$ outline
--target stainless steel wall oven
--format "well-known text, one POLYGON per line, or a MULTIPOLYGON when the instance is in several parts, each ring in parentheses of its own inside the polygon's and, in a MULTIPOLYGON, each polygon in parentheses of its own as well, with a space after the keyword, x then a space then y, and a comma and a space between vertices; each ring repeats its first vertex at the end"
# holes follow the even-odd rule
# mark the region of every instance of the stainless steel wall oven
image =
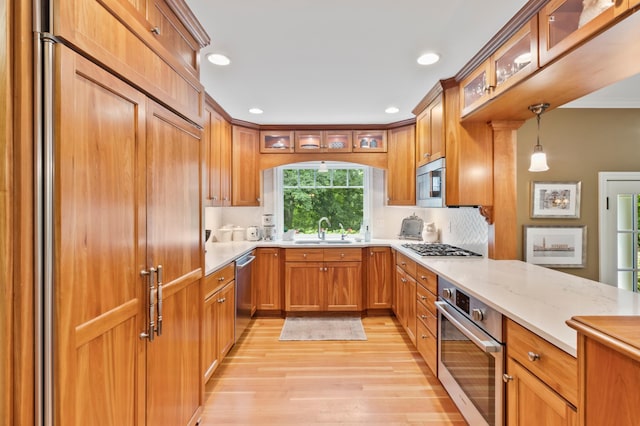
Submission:
POLYGON ((436 302, 438 313, 438 377, 470 425, 503 425, 504 386, 502 380, 504 368, 504 352, 502 328, 502 315, 457 287, 445 279, 438 277, 438 291, 441 300, 436 302))

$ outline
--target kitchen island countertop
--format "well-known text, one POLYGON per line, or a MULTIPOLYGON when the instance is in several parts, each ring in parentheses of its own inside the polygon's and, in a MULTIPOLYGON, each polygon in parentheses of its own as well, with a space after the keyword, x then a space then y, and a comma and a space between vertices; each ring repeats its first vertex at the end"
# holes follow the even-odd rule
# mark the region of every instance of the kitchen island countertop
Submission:
POLYGON ((422 257, 403 247, 404 240, 374 240, 370 242, 356 242, 346 245, 300 245, 289 241, 255 242, 243 241, 228 243, 208 243, 206 255, 206 274, 211 273, 256 247, 306 248, 313 247, 332 248, 347 247, 389 246, 408 256, 437 274, 451 281, 511 319, 573 356, 577 353, 576 332, 564 323, 573 316, 626 315, 640 315, 640 295, 611 286, 551 269, 515 260, 495 260, 483 258, 422 257))

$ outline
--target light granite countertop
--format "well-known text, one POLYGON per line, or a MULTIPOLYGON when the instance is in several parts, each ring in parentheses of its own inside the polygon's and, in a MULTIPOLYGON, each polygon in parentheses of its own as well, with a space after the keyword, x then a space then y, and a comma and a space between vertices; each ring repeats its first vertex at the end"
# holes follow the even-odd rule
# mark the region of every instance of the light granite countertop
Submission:
POLYGON ((356 242, 345 245, 301 245, 286 241, 265 242, 261 241, 255 242, 243 241, 227 243, 208 243, 206 255, 206 274, 211 273, 256 247, 349 247, 390 246, 452 282, 519 324, 542 337, 571 355, 576 356, 577 350, 576 331, 568 327, 564 322, 574 316, 597 315, 640 315, 640 295, 614 287, 547 268, 515 260, 496 260, 481 258, 422 257, 401 246, 407 241, 393 240, 374 240, 370 242, 356 242))

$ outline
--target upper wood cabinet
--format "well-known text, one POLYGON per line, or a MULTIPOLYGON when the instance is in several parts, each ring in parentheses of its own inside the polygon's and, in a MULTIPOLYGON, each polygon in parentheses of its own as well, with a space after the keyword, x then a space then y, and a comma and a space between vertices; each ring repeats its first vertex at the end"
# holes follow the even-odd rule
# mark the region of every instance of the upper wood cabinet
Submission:
MULTIPOLYGON (((52 33, 72 44, 78 49, 111 69, 117 70, 119 75, 155 98, 179 111, 195 123, 203 123, 204 89, 199 80, 197 69, 197 61, 194 69, 194 61, 200 49, 209 43, 208 35, 200 28, 192 32, 186 31, 185 26, 177 24, 180 20, 165 3, 146 7, 143 2, 132 2, 125 0, 60 0, 52 3, 53 20, 52 33), (190 33, 190 41, 178 40, 190 33), (148 21, 149 17, 157 21, 156 25, 148 21), (161 32, 160 39, 155 33, 161 32), (190 45, 196 40, 196 45, 190 45)), ((190 23, 199 27, 196 19, 192 17, 188 8, 182 1, 174 0, 170 3, 180 4, 181 16, 191 16, 190 23)))
POLYGON ((538 29, 537 16, 535 16, 512 36, 481 65, 460 83, 462 117, 489 100, 497 96, 530 74, 538 68, 538 29))
POLYGON ((417 116, 416 121, 416 166, 420 166, 445 156, 444 110, 443 109, 442 95, 439 95, 428 105, 424 111, 417 116))
POLYGON ((539 11, 540 39, 540 64, 545 65, 609 24, 620 14, 627 11, 631 5, 638 4, 638 0, 595 1, 585 2, 580 0, 552 0, 539 11))
POLYGON ((205 183, 204 187, 205 195, 205 204, 209 206, 231 206, 231 125, 207 103, 205 107, 204 145, 205 157, 205 169, 203 174, 205 178, 205 183))
POLYGON ((375 130, 373 131, 354 131, 353 136, 352 152, 387 152, 387 131, 383 130, 375 130))
POLYGON ((199 56, 200 46, 194 35, 193 29, 190 31, 180 19, 174 10, 176 10, 184 16, 189 16, 190 12, 186 6, 183 0, 152 0, 148 11, 147 18, 151 27, 151 32, 161 44, 167 48, 177 58, 183 62, 194 75, 199 76, 200 66, 199 56))
POLYGON ((390 148, 387 155, 388 164, 387 173, 387 200, 389 205, 405 205, 414 206, 416 203, 416 195, 415 186, 416 182, 415 167, 415 126, 411 125, 389 130, 389 144, 390 148))
POLYGON ((295 131, 295 152, 302 153, 315 153, 338 152, 352 152, 352 131, 329 131, 313 130, 311 131, 295 131))
POLYGON ((295 143, 293 131, 260 131, 260 153, 290 153, 294 152, 295 143))
POLYGON ((232 137, 232 206, 260 206, 260 176, 259 161, 258 157, 259 153, 259 132, 253 129, 237 126, 233 126, 232 137))

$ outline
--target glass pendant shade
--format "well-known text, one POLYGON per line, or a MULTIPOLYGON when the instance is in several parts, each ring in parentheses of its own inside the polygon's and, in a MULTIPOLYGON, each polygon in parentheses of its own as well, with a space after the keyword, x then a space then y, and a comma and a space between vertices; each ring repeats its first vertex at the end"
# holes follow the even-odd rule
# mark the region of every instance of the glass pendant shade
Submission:
POLYGON ((549 170, 549 165, 548 167, 546 155, 542 149, 542 145, 536 145, 534 148, 534 152, 531 157, 530 167, 529 167, 528 171, 533 172, 541 172, 549 170))
POLYGON ((547 102, 542 104, 534 105, 529 106, 529 110, 536 114, 537 122, 537 142, 534 147, 534 151, 531 157, 530 167, 529 167, 528 171, 533 172, 541 172, 549 170, 546 155, 540 143, 540 117, 543 112, 550 106, 547 102))
POLYGON ((328 172, 328 168, 325 162, 323 161, 322 161, 319 167, 318 172, 322 173, 327 172, 328 172))

